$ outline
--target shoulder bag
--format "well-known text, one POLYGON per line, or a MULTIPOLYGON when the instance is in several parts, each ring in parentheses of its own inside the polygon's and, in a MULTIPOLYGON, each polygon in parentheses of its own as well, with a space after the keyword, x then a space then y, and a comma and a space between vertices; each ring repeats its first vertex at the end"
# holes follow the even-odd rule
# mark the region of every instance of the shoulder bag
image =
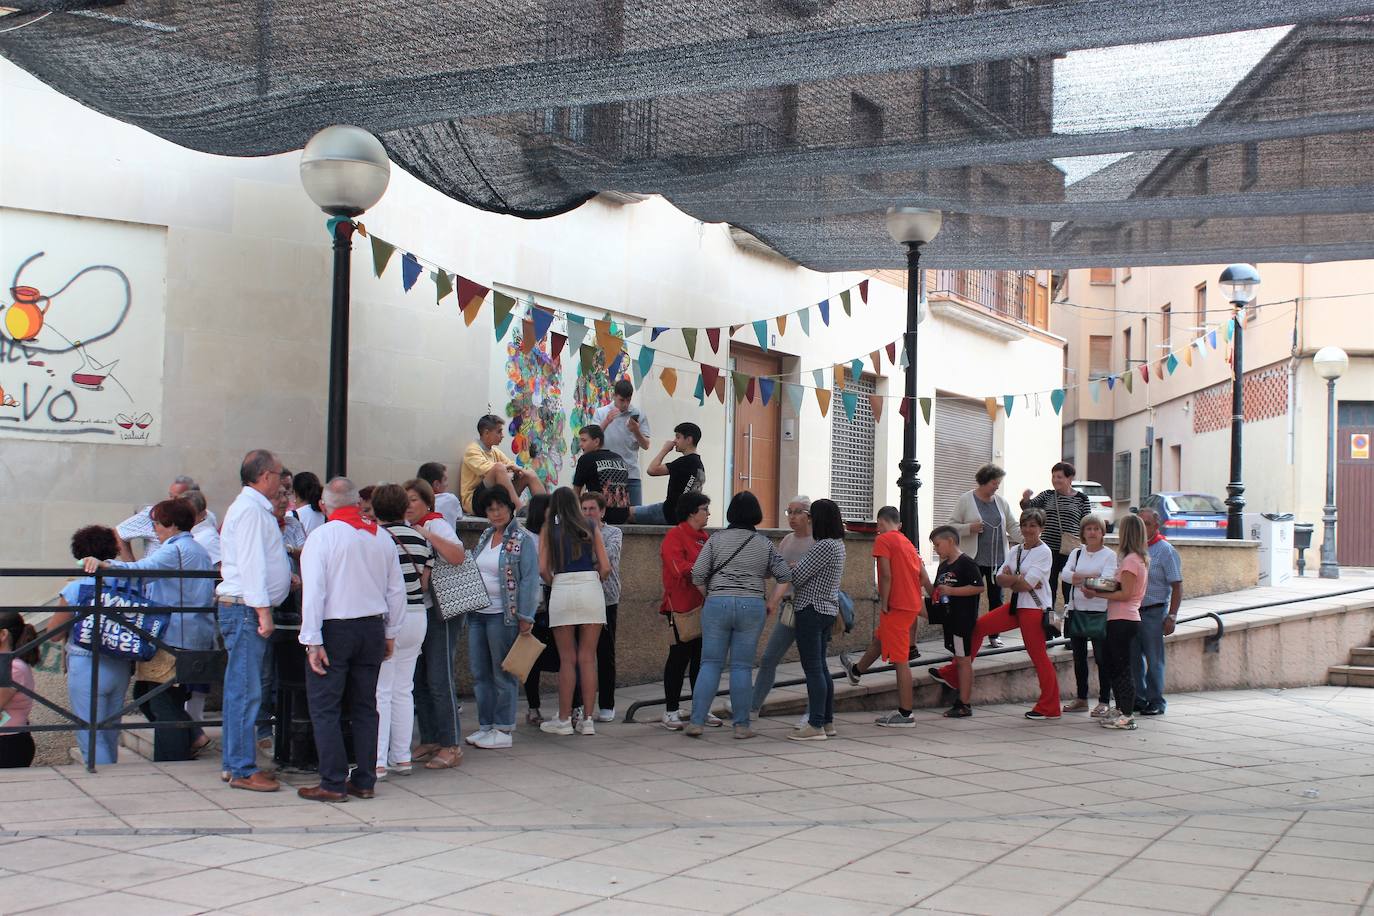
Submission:
POLYGON ((489 607, 491 603, 486 587, 471 551, 466 551, 462 564, 454 565, 445 560, 435 551, 435 560, 430 579, 430 592, 432 599, 442 618, 448 620, 489 607))
MULTIPOLYGON (((1053 608, 1045 608, 1038 594, 1037 590, 1033 588, 1028 593, 1035 605, 1042 613, 1042 626, 1047 640, 1060 638, 1062 618, 1057 614, 1053 608)), ((1018 546, 1015 573, 1019 576, 1023 547, 1018 546)), ((1019 608, 1014 594, 1013 596, 1013 607, 1019 608)))
POLYGON ((1074 550, 1082 546, 1081 537, 1068 531, 1065 515, 1062 510, 1059 492, 1054 490, 1055 513, 1058 517, 1060 532, 1060 543, 1059 554, 1067 556, 1074 550))
MULTIPOLYGON (((133 661, 150 661, 157 652, 157 646, 124 623, 138 627, 160 640, 170 623, 170 613, 162 610, 163 606, 147 599, 140 589, 135 589, 123 579, 105 583, 99 596, 102 604, 101 629, 98 636, 94 634, 94 616, 83 611, 70 636, 74 645, 116 658, 133 661)), ((82 605, 95 605, 96 596, 94 584, 81 585, 78 601, 82 605)))
MULTIPOLYGON (((679 643, 686 643, 702 637, 701 616, 701 607, 684 612, 674 612, 669 614, 669 623, 673 630, 679 643)), ((709 571, 703 587, 703 594, 708 593, 713 576, 730 563, 757 535, 751 533, 726 560, 709 571)))
MULTIPOLYGON (((151 660, 138 660, 135 669, 134 680, 161 684, 174 680, 176 673, 176 657, 165 648, 158 648, 151 660)), ((178 578, 179 593, 178 606, 184 606, 184 579, 178 578)), ((179 572, 183 570, 183 560, 180 546, 176 545, 179 572)))

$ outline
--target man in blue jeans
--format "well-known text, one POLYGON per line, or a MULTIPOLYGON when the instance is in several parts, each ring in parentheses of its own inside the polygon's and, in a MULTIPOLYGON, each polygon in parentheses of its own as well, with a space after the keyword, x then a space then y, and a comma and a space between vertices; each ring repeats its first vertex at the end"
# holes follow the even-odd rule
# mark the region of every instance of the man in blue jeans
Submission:
POLYGON ((268 450, 249 451, 241 466, 242 491, 228 510, 221 534, 221 582, 217 588, 218 622, 228 653, 223 689, 222 777, 232 788, 263 792, 277 791, 280 787, 276 779, 259 771, 256 762, 256 724, 262 698, 261 671, 266 648, 274 627, 272 609, 286 598, 291 586, 291 570, 271 501, 281 488, 282 464, 268 450))
MULTIPOLYGON (((1141 509, 1139 515, 1145 526, 1148 539, 1149 567, 1146 591, 1140 609, 1140 624, 1130 653, 1132 672, 1136 689, 1135 711, 1147 716, 1163 715, 1168 704, 1164 697, 1165 657, 1164 638, 1173 632, 1182 596, 1181 562, 1177 552, 1161 534, 1159 516, 1152 509, 1141 509)), ((1130 715, 1131 711, 1121 710, 1122 715, 1130 715)))

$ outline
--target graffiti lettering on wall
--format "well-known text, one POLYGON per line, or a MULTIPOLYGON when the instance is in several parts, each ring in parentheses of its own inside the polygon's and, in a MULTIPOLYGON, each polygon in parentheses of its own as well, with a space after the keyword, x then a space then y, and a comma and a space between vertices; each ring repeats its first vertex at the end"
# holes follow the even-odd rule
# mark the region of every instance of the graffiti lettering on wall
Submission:
POLYGON ((154 227, 0 208, 0 274, 11 279, 0 303, 0 437, 153 445, 160 442, 161 386, 164 322, 165 244, 163 231, 154 227))

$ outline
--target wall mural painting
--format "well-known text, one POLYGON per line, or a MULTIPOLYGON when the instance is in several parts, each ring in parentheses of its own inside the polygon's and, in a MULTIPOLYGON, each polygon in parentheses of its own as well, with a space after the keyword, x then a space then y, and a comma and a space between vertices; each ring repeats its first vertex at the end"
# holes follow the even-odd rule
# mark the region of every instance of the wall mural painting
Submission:
POLYGON ((507 346, 507 391, 510 397, 505 409, 509 421, 507 430, 512 455, 520 466, 531 468, 550 489, 557 486, 563 463, 563 456, 560 444, 565 434, 566 418, 561 399, 561 362, 552 359, 542 343, 525 352, 522 348, 520 335, 514 334, 507 346))
POLYGON ((590 365, 579 362, 577 379, 574 388, 574 408, 570 417, 571 435, 568 454, 575 456, 581 453, 577 432, 582 427, 592 423, 594 414, 598 407, 611 403, 614 383, 620 379, 629 377, 628 365, 629 361, 625 351, 619 353, 611 367, 606 365, 604 351, 599 347, 584 346, 583 349, 593 351, 589 361, 590 365))
POLYGON ((165 283, 165 236, 163 230, 149 226, 0 208, 0 275, 10 280, 0 304, 0 437, 152 445, 160 444, 165 283))

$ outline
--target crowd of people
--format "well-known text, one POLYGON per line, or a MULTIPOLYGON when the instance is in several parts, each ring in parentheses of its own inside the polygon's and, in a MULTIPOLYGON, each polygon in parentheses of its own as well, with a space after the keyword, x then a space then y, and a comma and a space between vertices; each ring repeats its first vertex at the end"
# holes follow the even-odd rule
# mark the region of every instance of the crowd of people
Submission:
MULTIPOLYGON (((466 747, 508 749, 515 740, 522 673, 527 701, 526 725, 555 736, 590 735, 616 716, 616 638, 624 523, 665 525, 660 550, 665 661, 663 727, 696 738, 730 718, 735 739, 749 739, 784 654, 795 644, 805 678, 808 710, 785 737, 816 742, 836 737, 829 642, 853 623, 851 598, 840 588, 846 567, 845 526, 836 502, 798 495, 787 503, 788 533, 778 545, 757 530, 765 515, 753 492, 735 492, 713 534, 697 425, 680 423, 648 464, 647 474, 670 478, 665 502, 642 506, 638 452, 651 449, 649 422, 624 383, 578 434, 582 452, 571 485, 552 491, 500 450, 505 423, 484 415, 462 460, 456 494, 442 462, 427 462, 411 480, 358 488, 350 479, 289 472, 269 450, 251 450, 241 462, 239 491, 220 525, 193 478, 177 477, 166 497, 115 527, 87 526, 72 535, 72 552, 86 574, 64 588, 47 627, 64 638, 78 607, 94 603, 95 578, 140 590, 152 606, 214 609, 213 613, 174 613, 162 639, 177 650, 227 650, 222 693, 221 776, 230 788, 270 793, 281 786, 265 762, 276 691, 273 630, 298 621, 320 780, 299 795, 334 802, 373 797, 377 781, 413 770, 458 768, 466 747), (464 735, 455 673, 463 632, 478 724, 464 735), (469 551, 456 531, 464 514, 486 519, 486 526, 469 551), (540 676, 557 671, 557 710, 542 712, 540 676), (517 643, 532 638, 545 645, 530 664, 511 665, 517 643), (220 578, 140 577, 150 571, 218 571, 220 578), (760 637, 770 617, 775 624, 756 666, 760 637), (726 671, 729 700, 712 709, 726 671), (690 686, 690 711, 682 711, 684 679, 690 686)), ((1149 509, 1121 519, 1117 549, 1105 546, 1106 525, 1072 487, 1074 468, 1063 461, 1053 467, 1051 489, 1023 494, 1019 516, 998 493, 1005 472, 986 465, 929 539, 939 563, 932 576, 891 505, 879 509, 873 552, 878 624, 860 657, 839 653, 844 675, 855 685, 882 659, 895 670, 897 707, 873 723, 886 729, 915 727, 912 663, 921 615, 941 625, 952 661, 928 673, 951 692, 947 718, 973 715, 975 656, 1002 633, 1017 628, 1040 681, 1040 698, 1025 717, 1044 720, 1089 708, 1088 647, 1098 664, 1098 701, 1089 714, 1114 730, 1136 728, 1135 714, 1163 714, 1163 637, 1172 631, 1182 593, 1179 560, 1149 509), (1065 626, 1073 649, 1077 696, 1064 707, 1047 644, 1065 626)), ((135 660, 64 639, 72 709, 80 718, 108 724, 124 707, 129 684, 154 730, 155 760, 190 760, 212 743, 198 727, 211 684, 180 683, 171 653, 135 660), (89 692, 92 666, 99 666, 97 696, 89 692)), ((12 652, 38 636, 17 613, 0 612, 0 652, 12 652)), ((118 730, 99 729, 93 744, 78 730, 82 756, 101 765, 117 760, 118 730)), ((34 755, 30 734, 0 735, 0 766, 28 766, 34 755)), ((33 701, 22 691, 5 687, 0 702, 8 725, 26 725, 33 701)), ((11 681, 32 690, 34 656, 15 655, 11 681)))

